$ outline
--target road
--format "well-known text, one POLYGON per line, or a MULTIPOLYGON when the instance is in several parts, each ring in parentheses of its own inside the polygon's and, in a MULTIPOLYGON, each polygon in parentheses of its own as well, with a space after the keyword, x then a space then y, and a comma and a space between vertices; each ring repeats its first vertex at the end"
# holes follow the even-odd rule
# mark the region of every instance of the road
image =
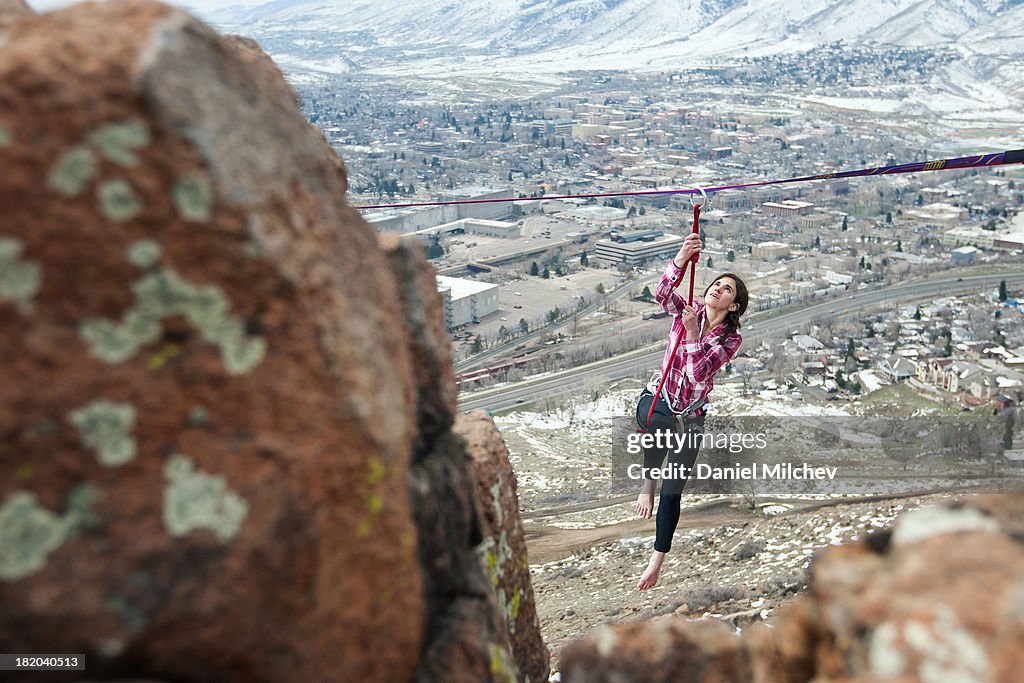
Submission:
MULTIPOLYGON (((798 328, 818 317, 850 314, 857 310, 892 301, 908 304, 951 295, 959 295, 998 287, 1000 280, 1006 280, 1009 289, 1024 288, 1024 272, 1017 270, 1000 270, 989 274, 915 280, 874 290, 856 292, 843 299, 836 299, 777 314, 767 313, 754 318, 743 330, 745 346, 755 347, 763 337, 798 328)), ((593 363, 499 387, 460 395, 458 406, 460 412, 481 409, 497 411, 550 396, 569 393, 592 386, 656 371, 666 350, 661 344, 653 348, 642 349, 593 363)))

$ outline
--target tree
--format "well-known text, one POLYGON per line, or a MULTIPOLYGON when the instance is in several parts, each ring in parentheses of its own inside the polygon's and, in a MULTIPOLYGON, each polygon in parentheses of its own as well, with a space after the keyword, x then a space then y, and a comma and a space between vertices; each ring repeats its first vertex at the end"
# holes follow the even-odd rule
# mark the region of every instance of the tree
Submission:
POLYGON ((731 248, 727 253, 726 256, 726 260, 731 263, 735 260, 735 256, 734 252, 731 248))
POLYGON ((861 269, 865 269, 866 265, 864 256, 862 256, 859 262, 859 268, 861 269))
POLYGON ((1007 300, 1008 296, 1007 288, 1005 280, 1001 280, 999 286, 998 300, 1001 302, 1005 302, 1007 300))
POLYGON ((816 236, 814 242, 814 247, 820 249, 821 245, 820 236, 816 236))
POLYGON ((442 257, 444 254, 444 250, 438 242, 434 241, 427 247, 426 255, 428 259, 434 259, 442 257))
MULTIPOLYGON (((641 206, 638 212, 641 216, 646 214, 646 208, 641 206)), ((1004 212, 1005 214, 1005 209, 1004 212)))
POLYGON ((480 353, 483 349, 482 343, 478 334, 474 340, 471 347, 471 353, 480 353))
POLYGON ((896 252, 902 252, 903 250, 902 245, 902 241, 897 239, 896 252))
POLYGON ((848 229, 848 217, 844 215, 841 230, 842 231, 847 231, 848 229))
POLYGON ((920 307, 918 306, 915 311, 913 318, 918 321, 922 319, 922 315, 920 307))
POLYGON ((605 294, 605 289, 604 284, 600 282, 596 285, 595 289, 597 293, 602 295, 605 294))
POLYGON ((542 278, 545 279, 550 279, 551 275, 550 271, 547 265, 546 264, 542 272, 542 278))
POLYGON ((854 357, 855 353, 855 345, 852 337, 848 339, 847 349, 846 352, 845 357, 850 358, 854 357))
POLYGON ((641 297, 646 300, 653 300, 653 295, 650 289, 650 287, 645 285, 644 289, 642 290, 641 297))
POLYGON ((587 255, 585 251, 581 253, 580 258, 580 262, 581 266, 589 266, 589 260, 587 255))
POLYGON ((892 221, 892 213, 893 212, 889 211, 886 214, 886 223, 891 225, 892 221))
POLYGON ((627 216, 627 218, 633 218, 636 214, 637 210, 635 206, 631 206, 628 211, 627 216))
POLYGON ((528 333, 529 329, 529 325, 525 318, 521 318, 519 322, 519 327, 520 331, 524 334, 528 333))
POLYGON ((540 273, 539 266, 535 260, 531 265, 529 273, 532 276, 538 276, 540 273))
POLYGON ((711 257, 709 256, 707 259, 706 263, 706 267, 710 269, 711 268, 713 268, 713 262, 711 257))
POLYGON ((556 307, 547 313, 547 319, 549 323, 553 323, 558 319, 560 310, 556 307))

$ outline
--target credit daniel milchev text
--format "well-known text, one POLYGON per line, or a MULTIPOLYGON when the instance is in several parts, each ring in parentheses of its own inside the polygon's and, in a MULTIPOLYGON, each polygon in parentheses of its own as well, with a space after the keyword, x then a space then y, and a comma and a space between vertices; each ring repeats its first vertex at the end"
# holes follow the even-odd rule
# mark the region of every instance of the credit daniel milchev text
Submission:
MULTIPOLYGON (((691 469, 673 462, 662 468, 646 468, 638 464, 631 464, 627 469, 627 475, 632 479, 664 479, 687 478, 693 475, 698 479, 712 479, 716 480, 735 479, 745 480, 758 479, 835 479, 838 467, 814 467, 806 463, 795 465, 791 463, 761 463, 760 476, 756 465, 741 466, 739 462, 733 467, 713 467, 701 463, 691 469)), ((631 433, 627 438, 627 453, 634 455, 642 453, 644 448, 652 448, 676 450, 699 443, 702 448, 728 449, 732 454, 748 449, 763 449, 768 446, 765 434, 685 433, 661 432, 631 433)))

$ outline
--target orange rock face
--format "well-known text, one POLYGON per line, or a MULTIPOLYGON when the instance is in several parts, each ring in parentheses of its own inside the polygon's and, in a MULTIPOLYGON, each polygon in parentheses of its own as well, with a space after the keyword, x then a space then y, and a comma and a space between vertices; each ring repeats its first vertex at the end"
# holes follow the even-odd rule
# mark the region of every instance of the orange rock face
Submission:
POLYGON ((481 411, 458 417, 454 430, 467 441, 472 460, 476 493, 481 508, 482 534, 479 556, 490 579, 506 624, 513 653, 523 680, 544 681, 548 676, 550 657, 546 646, 541 639, 540 628, 530 576, 525 533, 519 513, 516 476, 509 461, 507 447, 491 419, 481 411))
POLYGON ((0 64, 0 371, 0 637, 4 652, 88 652, 91 676, 127 672, 177 680, 405 680, 413 675, 424 638, 425 604, 407 481, 413 442, 420 438, 412 401, 418 390, 396 277, 372 230, 345 202, 346 180, 342 163, 296 109, 295 96, 266 57, 228 42, 185 14, 155 3, 117 0, 19 20, 5 28, 0 64))

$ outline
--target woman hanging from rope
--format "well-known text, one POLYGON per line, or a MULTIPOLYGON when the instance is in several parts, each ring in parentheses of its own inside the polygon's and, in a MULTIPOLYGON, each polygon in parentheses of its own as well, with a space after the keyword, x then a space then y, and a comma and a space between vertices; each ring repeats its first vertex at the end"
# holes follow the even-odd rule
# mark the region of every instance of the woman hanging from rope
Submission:
MULTIPOLYGON (((665 357, 662 364, 662 379, 652 381, 641 395, 637 408, 637 419, 641 427, 653 432, 674 430, 678 417, 685 439, 675 440, 684 447, 673 451, 665 447, 644 448, 644 469, 659 468, 667 453, 670 464, 681 466, 675 470, 689 474, 696 459, 704 423, 706 407, 716 373, 735 356, 741 344, 740 319, 748 305, 748 289, 739 277, 730 273, 719 275, 704 292, 704 304, 692 302, 693 267, 691 270, 690 302, 674 290, 682 280, 684 268, 699 258, 701 247, 700 235, 695 232, 687 236, 661 278, 655 294, 656 299, 665 311, 674 316, 665 357)), ((651 588, 657 583, 664 558, 669 551, 680 513, 681 494, 687 477, 663 480, 656 521, 656 538, 652 556, 638 583, 639 590, 651 588)), ((655 483, 654 479, 645 479, 634 509, 640 517, 650 518, 653 512, 655 483)))

